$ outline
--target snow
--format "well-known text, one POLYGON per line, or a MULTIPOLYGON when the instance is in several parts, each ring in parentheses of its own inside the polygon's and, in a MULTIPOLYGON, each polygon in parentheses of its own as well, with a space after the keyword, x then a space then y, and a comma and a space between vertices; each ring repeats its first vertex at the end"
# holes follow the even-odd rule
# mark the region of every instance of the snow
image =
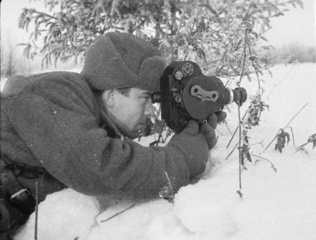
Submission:
MULTIPOLYGON (((133 239, 142 240, 201 240, 205 239, 228 240, 312 240, 316 238, 316 148, 312 150, 312 143, 305 146, 306 152, 300 151, 296 152, 298 146, 306 142, 309 136, 316 133, 316 64, 307 63, 305 64, 279 65, 272 68, 273 78, 268 73, 261 77, 265 82, 261 84, 265 90, 263 99, 270 107, 270 111, 263 111, 259 125, 249 130, 250 151, 253 161, 247 163, 241 175, 241 189, 239 185, 239 167, 237 149, 230 155, 237 142, 237 137, 227 146, 231 136, 228 129, 233 132, 236 128, 238 121, 236 104, 230 105, 226 124, 218 125, 219 142, 211 152, 211 156, 206 170, 197 183, 181 188, 176 195, 173 204, 161 198, 148 202, 135 202, 124 200, 105 209, 101 207, 105 200, 81 194, 70 189, 64 190, 50 195, 39 205, 38 218, 38 239, 47 240, 54 239, 116 240, 133 239), (281 153, 274 149, 275 141, 271 142, 279 130, 287 126, 286 132, 290 133, 291 140, 281 153), (294 134, 295 147, 293 143, 291 128, 294 134), (242 197, 237 193, 238 189, 242 192, 242 197), (269 143, 272 144, 265 150, 269 143)), ((34 239, 35 214, 32 214, 28 222, 15 237, 16 240, 34 239)), ((250 97, 256 93, 257 83, 243 78, 241 86, 246 88, 250 97)), ((141 144, 146 145, 154 140, 152 136, 141 140, 141 144)), ((242 116, 249 104, 248 100, 241 108, 242 116)))

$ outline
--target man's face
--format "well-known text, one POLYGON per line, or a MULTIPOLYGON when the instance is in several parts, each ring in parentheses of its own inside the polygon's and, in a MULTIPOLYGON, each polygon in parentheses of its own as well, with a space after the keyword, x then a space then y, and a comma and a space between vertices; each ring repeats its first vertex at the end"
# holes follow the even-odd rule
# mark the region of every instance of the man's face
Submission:
POLYGON ((153 117, 154 111, 151 99, 151 93, 145 90, 137 88, 131 88, 128 92, 124 93, 118 90, 105 91, 105 94, 102 95, 102 99, 106 106, 110 117, 111 117, 118 129, 122 134, 132 139, 137 138, 141 129, 145 126, 147 117, 153 117))

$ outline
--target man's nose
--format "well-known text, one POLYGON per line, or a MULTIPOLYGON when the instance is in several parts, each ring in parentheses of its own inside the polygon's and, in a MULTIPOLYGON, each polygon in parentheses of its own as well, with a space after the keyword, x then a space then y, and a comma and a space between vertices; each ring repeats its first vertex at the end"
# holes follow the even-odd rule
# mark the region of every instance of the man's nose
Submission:
POLYGON ((146 105, 145 110, 145 115, 149 117, 154 117, 154 107, 151 100, 150 99, 146 105))

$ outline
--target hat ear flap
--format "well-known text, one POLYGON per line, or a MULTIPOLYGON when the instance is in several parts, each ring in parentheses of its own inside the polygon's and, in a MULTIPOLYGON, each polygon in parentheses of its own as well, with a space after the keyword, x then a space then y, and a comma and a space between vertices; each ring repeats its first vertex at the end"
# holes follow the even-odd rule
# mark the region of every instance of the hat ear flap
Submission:
POLYGON ((159 89, 159 84, 160 84, 159 80, 165 68, 166 63, 165 62, 163 58, 159 56, 153 56, 155 57, 150 57, 145 59, 142 63, 137 77, 137 80, 141 86, 141 88, 154 90, 155 89, 159 89), (157 86, 151 86, 154 82, 157 86))
POLYGON ((92 85, 95 89, 99 89, 120 88, 123 84, 127 87, 133 85, 136 79, 136 74, 131 71, 128 67, 113 43, 110 38, 106 36, 102 36, 90 47, 86 53, 86 59, 84 67, 82 72, 88 79, 92 85))

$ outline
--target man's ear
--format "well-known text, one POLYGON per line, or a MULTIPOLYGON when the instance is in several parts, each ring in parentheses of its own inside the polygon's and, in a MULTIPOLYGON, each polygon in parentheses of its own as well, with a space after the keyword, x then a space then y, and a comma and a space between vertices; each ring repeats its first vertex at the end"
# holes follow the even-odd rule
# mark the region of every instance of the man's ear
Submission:
POLYGON ((107 107, 112 108, 115 106, 115 98, 114 96, 115 92, 112 88, 111 90, 105 90, 102 94, 102 100, 107 107))

